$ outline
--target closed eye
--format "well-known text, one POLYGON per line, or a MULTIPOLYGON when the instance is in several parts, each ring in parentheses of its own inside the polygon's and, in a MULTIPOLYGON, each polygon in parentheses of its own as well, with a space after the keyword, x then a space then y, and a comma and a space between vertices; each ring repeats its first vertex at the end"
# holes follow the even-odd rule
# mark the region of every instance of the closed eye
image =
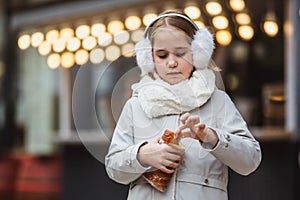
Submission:
POLYGON ((181 48, 177 48, 174 52, 174 56, 175 55, 178 57, 182 57, 186 55, 189 50, 187 49, 189 48, 183 48, 185 47, 181 48))
POLYGON ((166 59, 168 57, 169 53, 168 51, 163 50, 159 50, 155 52, 157 57, 159 57, 161 59, 166 59))
POLYGON ((173 53, 178 57, 182 57, 186 55, 186 52, 176 52, 178 53, 173 53))
MULTIPOLYGON (((177 48, 172 54, 178 57, 183 57, 187 54, 188 50, 187 48, 177 48)), ((169 55, 171 52, 164 50, 157 50, 156 52, 155 50, 155 55, 161 59, 166 59, 169 55)))
POLYGON ((162 59, 166 59, 168 55, 166 54, 164 55, 158 55, 158 57, 162 59))

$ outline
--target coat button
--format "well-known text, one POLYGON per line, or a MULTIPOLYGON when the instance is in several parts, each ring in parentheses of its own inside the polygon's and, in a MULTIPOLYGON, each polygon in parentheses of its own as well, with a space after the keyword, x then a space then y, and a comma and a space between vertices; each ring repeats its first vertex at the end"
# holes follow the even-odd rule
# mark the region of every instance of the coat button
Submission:
POLYGON ((228 146, 228 143, 225 143, 225 147, 228 148, 229 144, 228 146))
POLYGON ((228 142, 231 141, 230 135, 226 135, 225 138, 228 142))
POLYGON ((204 182, 206 184, 210 183, 209 182, 208 179, 205 179, 204 182))

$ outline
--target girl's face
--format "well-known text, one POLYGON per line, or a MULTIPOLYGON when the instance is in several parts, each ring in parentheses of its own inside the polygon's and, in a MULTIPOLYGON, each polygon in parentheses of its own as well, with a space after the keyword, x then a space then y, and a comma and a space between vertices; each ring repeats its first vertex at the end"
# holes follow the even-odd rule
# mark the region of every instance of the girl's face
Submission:
POLYGON ((182 31, 169 26, 168 28, 160 28, 154 33, 153 44, 153 54, 155 69, 158 74, 160 78, 172 85, 180 82, 190 77, 193 70, 192 53, 190 49, 190 44, 188 36, 182 31))

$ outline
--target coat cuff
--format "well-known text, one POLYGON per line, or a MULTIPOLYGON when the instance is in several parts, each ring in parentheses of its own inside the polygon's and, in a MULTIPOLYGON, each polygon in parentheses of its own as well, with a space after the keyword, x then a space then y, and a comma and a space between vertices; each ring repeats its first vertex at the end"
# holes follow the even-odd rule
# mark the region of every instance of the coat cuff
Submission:
POLYGON ((133 146, 131 150, 129 161, 129 165, 133 167, 136 171, 138 173, 143 173, 151 168, 151 166, 144 166, 138 161, 137 157, 139 148, 143 145, 147 143, 148 142, 144 141, 142 142, 141 142, 133 146))
POLYGON ((213 128, 209 127, 216 135, 218 139, 218 141, 216 145, 212 145, 211 143, 207 142, 202 142, 200 141, 201 146, 206 150, 210 152, 210 151, 214 151, 220 144, 220 136, 217 131, 213 128))

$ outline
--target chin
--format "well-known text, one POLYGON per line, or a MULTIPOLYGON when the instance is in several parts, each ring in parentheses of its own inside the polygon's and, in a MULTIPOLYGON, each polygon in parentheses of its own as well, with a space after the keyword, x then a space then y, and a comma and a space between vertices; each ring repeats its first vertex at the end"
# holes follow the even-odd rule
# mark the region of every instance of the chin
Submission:
POLYGON ((166 81, 171 85, 177 84, 185 80, 180 80, 182 79, 178 80, 174 80, 166 81))

